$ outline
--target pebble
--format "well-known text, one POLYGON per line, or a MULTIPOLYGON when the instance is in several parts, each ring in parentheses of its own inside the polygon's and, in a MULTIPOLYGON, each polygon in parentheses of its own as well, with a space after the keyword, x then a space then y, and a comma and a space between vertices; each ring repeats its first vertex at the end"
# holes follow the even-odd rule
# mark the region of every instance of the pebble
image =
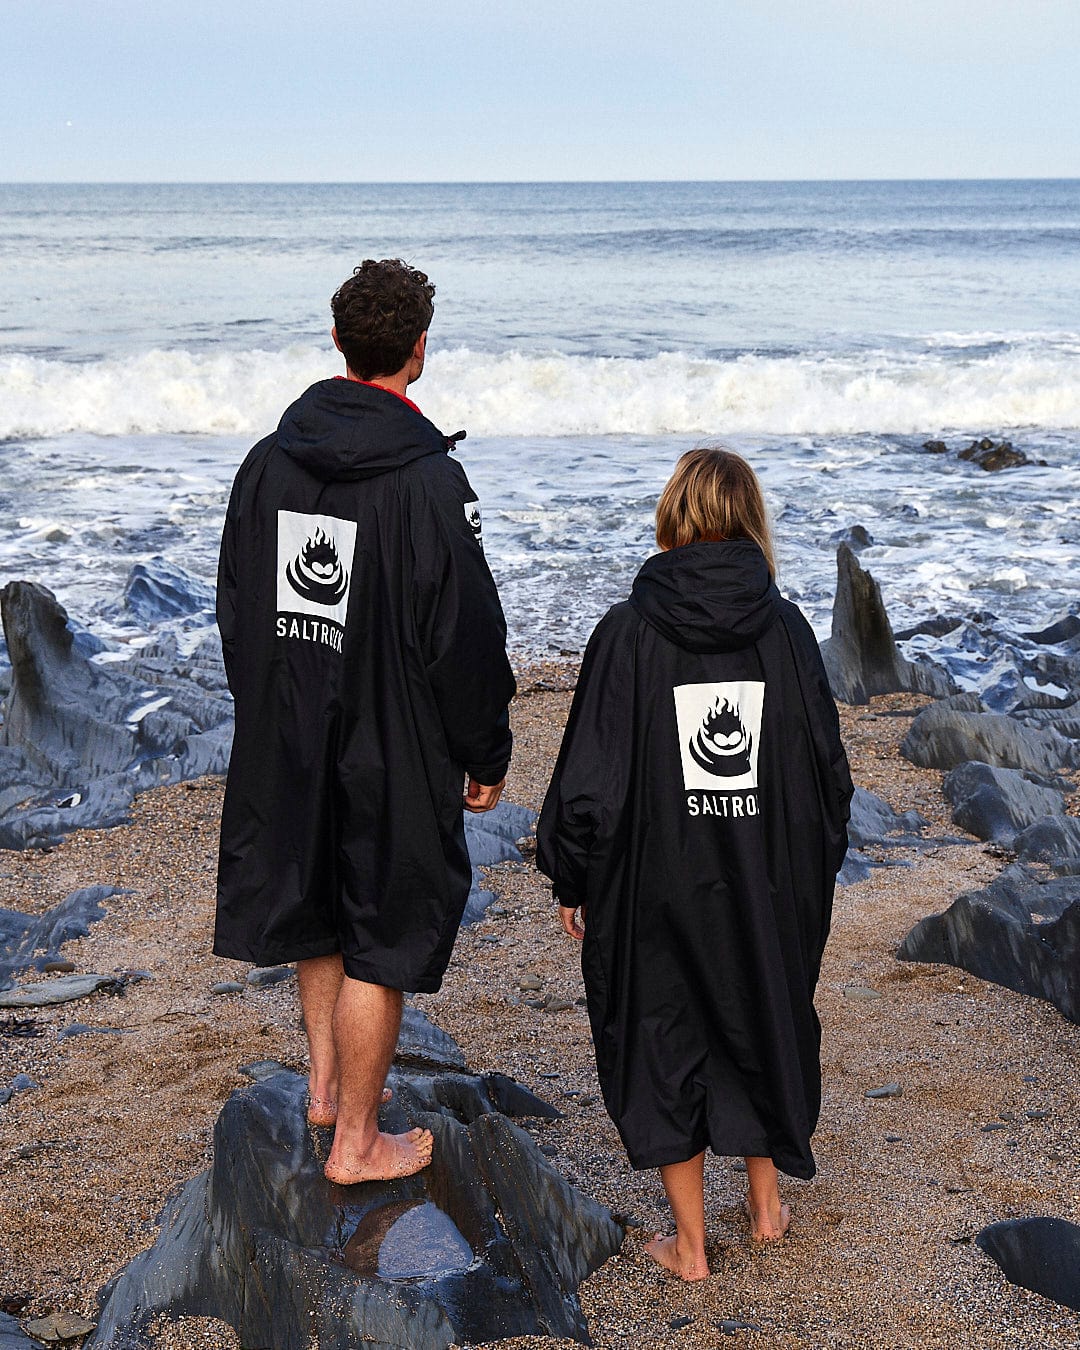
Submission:
POLYGON ((57 1040, 63 1040, 72 1037, 85 1034, 110 1034, 120 1035, 127 1034, 119 1028, 109 1027, 93 1027, 81 1022, 74 1022, 60 1029, 57 1033, 57 1040))
POLYGON ((68 960, 56 959, 46 961, 42 964, 41 969, 44 973, 65 974, 73 973, 76 968, 74 962, 68 960))
POLYGON ((731 1162, 731 1170, 735 1172, 746 1172, 747 1169, 745 1161, 738 1159, 731 1162))
POLYGON ((1037 1077, 1033 1075, 1024 1075, 1022 1079, 1024 1083, 1034 1084, 1039 1082, 1037 1077))
POLYGON ((268 987, 279 983, 288 978, 293 973, 290 966, 277 966, 265 968, 255 968, 248 973, 246 978, 249 985, 258 988, 268 987))
POLYGON ((580 1096, 579 1103, 582 1107, 589 1107, 593 1106, 597 1103, 598 1099, 595 1095, 589 1094, 580 1096))
POLYGON ((898 1083, 891 1083, 880 1087, 867 1090, 864 1094, 866 1098, 875 1099, 897 1098, 903 1095, 903 1087, 898 1083))
POLYGON ((52 1343, 76 1339, 85 1336, 95 1329, 96 1324, 76 1314, 65 1312, 49 1313, 49 1316, 24 1323, 24 1329, 27 1334, 40 1340, 52 1343))
POLYGON ((719 1330, 725 1334, 733 1334, 740 1331, 745 1331, 749 1330, 758 1331, 763 1330, 759 1325, 747 1322, 740 1319, 724 1319, 715 1323, 719 1330))
POLYGON ((891 1134, 886 1134, 884 1137, 886 1143, 896 1143, 903 1142, 902 1136, 891 1134))
POLYGON ((543 981, 537 975, 524 975, 518 979, 518 988, 523 991, 540 991, 543 987, 543 981))
POLYGON ((981 1127, 983 1132, 991 1132, 1004 1130, 1008 1129, 1008 1125, 999 1121, 993 1121, 985 1124, 981 1127))
POLYGON ((545 1071, 543 1072, 539 1072, 537 1076, 542 1079, 548 1080, 552 1080, 560 1078, 561 1074, 555 1071, 545 1071))
POLYGON ((284 1070, 286 1066, 276 1060, 268 1059, 256 1061, 238 1066, 238 1072, 258 1082, 270 1077, 277 1072, 284 1070))
POLYGON ((556 997, 549 1000, 545 1006, 545 1011, 552 1013, 570 1010, 575 1006, 572 1001, 563 997, 556 997))
POLYGON ((211 995, 223 995, 241 993, 244 991, 244 985, 236 981, 222 981, 216 983, 211 986, 210 991, 211 995))
POLYGON ((501 945, 501 939, 496 935, 483 934, 478 937, 479 942, 490 945, 501 945))
POLYGON ((693 1316, 683 1315, 677 1315, 669 1319, 668 1325, 670 1330, 679 1330, 691 1324, 694 1320, 693 1316))
POLYGON ((880 992, 867 986, 857 985, 846 985, 843 990, 843 996, 849 1000, 869 1002, 880 1000, 883 996, 880 992))
POLYGON ((557 1156, 558 1151, 556 1147, 552 1145, 544 1144, 539 1146, 539 1151, 544 1155, 548 1157, 553 1157, 557 1156))
POLYGON ((1040 1120, 1048 1118, 1052 1113, 1046 1109, 1032 1109, 1024 1113, 1027 1119, 1032 1120, 1040 1120))

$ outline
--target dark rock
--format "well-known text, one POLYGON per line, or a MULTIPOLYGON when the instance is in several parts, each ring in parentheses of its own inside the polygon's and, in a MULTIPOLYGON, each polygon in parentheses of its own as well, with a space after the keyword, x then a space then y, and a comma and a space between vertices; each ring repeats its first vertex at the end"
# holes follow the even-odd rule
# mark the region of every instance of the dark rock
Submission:
POLYGON ((466 1061, 464 1054, 454 1040, 443 1030, 430 1021, 421 1011, 410 1004, 405 1004, 396 1051, 397 1058, 406 1063, 436 1069, 460 1069, 465 1067, 466 1061))
POLYGON ((948 446, 943 440, 932 439, 923 443, 922 448, 925 452, 936 454, 944 454, 948 452, 948 446))
POLYGON ((1072 1022, 1080 1022, 1080 898, 1075 881, 1068 877, 1046 879, 1018 862, 1006 869, 984 889, 960 895, 945 913, 926 917, 911 930, 898 951, 899 959, 955 965, 983 978, 1025 994, 1047 999, 1072 1022))
POLYGON ((1044 629, 1032 632, 1025 632, 1022 636, 1027 640, 1038 643, 1056 645, 1080 637, 1080 616, 1073 614, 1066 614, 1044 629))
POLYGON ((214 995, 223 995, 243 993, 245 985, 237 981, 222 981, 214 983, 210 988, 210 993, 214 995))
POLYGON ((1061 793, 1043 785, 1029 773, 1020 770, 996 768, 983 762, 969 761, 954 768, 943 781, 942 792, 953 808, 953 822, 978 838, 1011 848, 1019 831, 1047 816, 1064 814, 1065 806, 1061 793))
POLYGON ((1055 1217, 1035 1217, 994 1223, 983 1229, 975 1239, 977 1245, 998 1264, 1009 1281, 1074 1310, 1080 1311, 1080 1226, 1055 1217))
POLYGON ((131 569, 123 592, 123 604, 142 624, 151 625, 170 619, 198 613, 213 613, 215 605, 215 592, 213 587, 178 566, 157 556, 144 563, 136 563, 131 569))
POLYGON ((46 587, 18 580, 0 591, 0 609, 12 664, 12 679, 0 732, 0 847, 49 846, 74 829, 111 826, 125 820, 135 791, 226 768, 233 710, 220 658, 203 644, 186 662, 177 655, 175 640, 142 651, 125 663, 99 664, 81 650, 65 611, 46 587))
POLYGON ((287 1071, 285 1066, 279 1061, 271 1059, 266 1059, 239 1065, 236 1071, 256 1082, 262 1082, 280 1072, 287 1071))
POLYGON ((1018 769, 1047 777, 1080 763, 1080 749, 1055 731, 1032 729, 1005 715, 967 710, 955 698, 927 706, 917 714, 901 747, 901 753, 912 762, 925 767, 949 770, 968 761, 979 761, 993 767, 1018 769))
POLYGON ((878 795, 856 786, 851 803, 851 815, 848 825, 849 843, 855 848, 916 845, 923 842, 919 836, 927 823, 914 809, 899 815, 878 795))
POLYGON ((114 887, 94 886, 74 891, 43 915, 31 916, 12 910, 0 909, 0 990, 11 986, 13 976, 35 965, 34 953, 43 952, 42 968, 49 963, 59 961, 59 949, 68 941, 87 935, 91 924, 103 918, 105 913, 102 902, 110 896, 127 893, 114 887))
POLYGON ((1025 453, 1015 450, 1010 442, 1006 441, 996 443, 987 437, 977 440, 965 449, 958 452, 958 459, 972 462, 985 471, 996 472, 1006 468, 1029 464, 1033 462, 1025 453))
POLYGON ((127 1034, 123 1029, 111 1027, 93 1027, 81 1022, 74 1022, 58 1030, 57 1035, 57 1040, 65 1040, 76 1036, 88 1034, 107 1034, 120 1035, 127 1034))
POLYGON ((983 1133, 987 1133, 1006 1130, 1010 1127, 1006 1123, 998 1121, 985 1123, 981 1128, 983 1133))
POLYGON ((1016 711, 1016 718, 1026 726, 1042 730, 1051 730, 1070 740, 1080 740, 1080 704, 1073 701, 1065 705, 1051 708, 1041 708, 1025 707, 1016 711))
POLYGON ((762 1326, 739 1319, 723 1319, 714 1323, 723 1334, 734 1334, 741 1331, 762 1331, 762 1326))
POLYGON ((256 988, 263 988, 272 986, 282 982, 290 977, 294 973, 291 966, 275 966, 273 967, 257 967, 248 972, 246 976, 246 984, 256 988))
POLYGON ((931 667, 913 664, 899 654, 877 582, 860 567, 851 549, 842 543, 837 550, 838 579, 833 611, 831 636, 822 645, 822 652, 833 695, 846 703, 867 703, 872 695, 902 691, 914 691, 940 696, 953 692, 955 687, 949 676, 931 667))
POLYGON ((864 1096, 871 1099, 886 1099, 897 1098, 903 1095, 903 1091, 902 1086, 898 1083, 892 1083, 879 1087, 865 1091, 864 1096))
POLYGON ((867 547, 873 546, 874 540, 865 527, 860 524, 856 524, 847 528, 833 532, 829 537, 829 542, 835 545, 844 544, 856 553, 867 547))
POLYGON ((694 1320, 693 1316, 683 1315, 677 1315, 669 1319, 668 1325, 670 1330, 679 1330, 692 1324, 694 1320))
POLYGON ((326 1350, 359 1344, 432 1350, 514 1336, 542 1335, 588 1341, 587 1326, 575 1293, 579 1282, 620 1249, 625 1233, 608 1211, 574 1189, 545 1161, 528 1135, 496 1110, 482 1080, 465 1075, 438 1077, 392 1073, 393 1101, 382 1109, 384 1127, 393 1131, 424 1125, 435 1134, 434 1161, 423 1173, 393 1182, 339 1187, 326 1182, 304 1115, 306 1084, 298 1075, 284 1073, 231 1095, 216 1124, 212 1170, 189 1182, 164 1211, 161 1237, 104 1290, 98 1328, 86 1345, 97 1350, 135 1350, 154 1317, 211 1316, 230 1322, 245 1345, 304 1350, 315 1340, 326 1350))
POLYGON ((956 630, 963 622, 961 618, 942 616, 935 616, 894 634, 896 641, 904 641, 914 637, 923 635, 935 637, 941 637, 956 630))
POLYGON ((0 1311, 0 1350, 42 1350, 43 1342, 25 1335, 16 1317, 6 1312, 0 1311))
POLYGON ((68 960, 51 959, 40 961, 38 968, 44 973, 61 974, 67 974, 74 973, 76 969, 75 963, 68 960))
POLYGON ((1011 845, 1020 861, 1032 863, 1043 863, 1055 868, 1072 859, 1080 858, 1080 819, 1070 816, 1054 815, 1035 822, 1016 835, 1011 845))
POLYGON ((536 820, 535 812, 503 800, 491 811, 480 815, 465 813, 465 836, 473 871, 472 886, 463 917, 463 924, 469 925, 480 920, 495 899, 495 894, 483 886, 482 867, 491 867, 503 862, 522 862, 524 858, 516 842, 533 831, 536 820))

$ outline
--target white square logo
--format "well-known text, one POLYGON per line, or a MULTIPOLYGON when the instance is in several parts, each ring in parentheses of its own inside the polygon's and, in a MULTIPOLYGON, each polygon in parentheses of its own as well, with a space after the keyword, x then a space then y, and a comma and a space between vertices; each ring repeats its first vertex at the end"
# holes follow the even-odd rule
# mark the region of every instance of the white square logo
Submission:
POLYGON ((277 611, 312 615, 344 626, 347 610, 353 570, 357 526, 355 522, 320 514, 306 514, 282 510, 278 514, 277 611))
POLYGON ((685 790, 740 791, 756 788, 760 733, 765 685, 763 681, 729 681, 675 686, 673 691, 685 790))
POLYGON ((467 522, 482 552, 484 548, 482 536, 482 521, 480 501, 475 499, 464 503, 464 511, 467 522))

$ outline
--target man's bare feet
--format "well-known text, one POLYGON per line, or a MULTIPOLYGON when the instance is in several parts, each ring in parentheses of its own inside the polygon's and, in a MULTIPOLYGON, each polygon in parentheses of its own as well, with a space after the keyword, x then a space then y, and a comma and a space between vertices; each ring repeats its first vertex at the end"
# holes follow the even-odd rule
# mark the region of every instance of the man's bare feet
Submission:
POLYGON ((324 1174, 330 1181, 343 1185, 351 1185, 374 1180, 390 1180, 415 1174, 428 1166, 431 1162, 433 1139, 431 1132, 426 1129, 416 1128, 404 1134, 392 1135, 379 1132, 367 1154, 348 1153, 336 1140, 324 1168, 324 1174))
POLYGON ((710 1274, 704 1250, 692 1253, 680 1253, 678 1249, 678 1235, 664 1236, 658 1233, 644 1248, 647 1254, 661 1266, 688 1282, 704 1280, 710 1274))
POLYGON ((781 1241, 786 1235, 789 1229, 791 1220, 791 1209, 788 1204, 780 1203, 776 1212, 761 1214, 754 1211, 748 1199, 743 1201, 743 1208, 749 1220, 751 1240, 757 1245, 764 1245, 781 1241))
MULTIPOLYGON (((337 1123, 338 1107, 337 1101, 329 1097, 323 1097, 309 1093, 308 1101, 307 1118, 308 1123, 314 1126, 325 1127, 332 1127, 337 1123)), ((383 1088, 380 1099, 382 1104, 388 1103, 392 1098, 393 1094, 391 1088, 383 1088)))

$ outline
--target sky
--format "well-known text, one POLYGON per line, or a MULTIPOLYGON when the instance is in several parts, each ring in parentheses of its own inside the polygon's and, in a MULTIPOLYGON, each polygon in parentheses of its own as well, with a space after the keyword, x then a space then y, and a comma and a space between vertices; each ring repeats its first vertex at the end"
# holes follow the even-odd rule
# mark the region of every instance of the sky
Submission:
POLYGON ((398 7, 358 0, 0 0, 0 181, 418 181, 1080 177, 1080 0, 648 0, 414 0, 398 7))

